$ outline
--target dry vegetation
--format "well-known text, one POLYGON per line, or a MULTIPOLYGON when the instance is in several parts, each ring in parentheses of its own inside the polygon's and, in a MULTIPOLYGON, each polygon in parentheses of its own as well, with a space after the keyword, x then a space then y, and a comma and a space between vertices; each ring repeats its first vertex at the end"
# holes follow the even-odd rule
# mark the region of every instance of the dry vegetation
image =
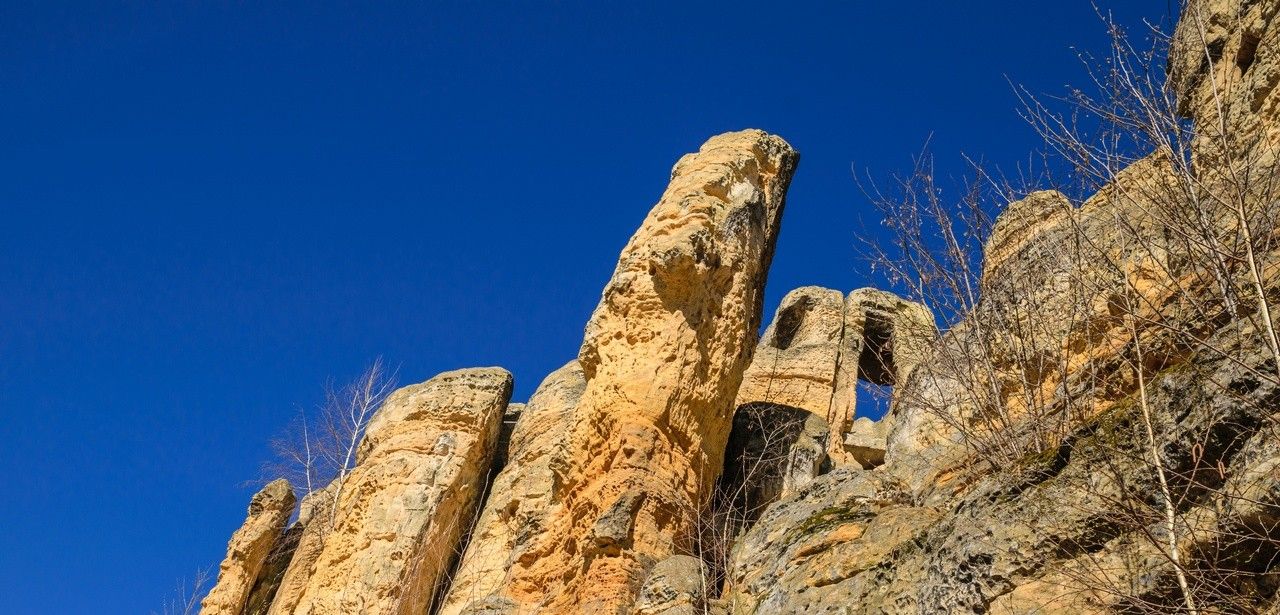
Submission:
MULTIPOLYGON (((272 447, 276 457, 264 470, 265 476, 286 478, 302 491, 299 500, 303 502, 315 494, 332 489, 321 499, 334 504, 340 499, 343 482, 356 464, 358 447, 369 422, 395 387, 396 373, 387 371, 380 358, 376 359, 359 377, 340 387, 331 382, 325 386, 324 401, 310 413, 300 409, 297 419, 283 435, 273 440, 272 447)), ((333 505, 326 507, 329 524, 333 521, 333 505)))
MULTIPOLYGON (((897 288, 933 309, 947 325, 946 336, 925 369, 929 380, 953 383, 952 387, 908 390, 899 402, 929 409, 941 431, 952 432, 993 470, 1018 467, 1087 445, 1099 464, 1083 503, 1089 516, 1103 520, 1110 546, 1070 545, 1085 553, 1062 567, 1071 587, 1125 612, 1250 613, 1262 608, 1256 596, 1274 592, 1276 556, 1280 555, 1280 520, 1274 502, 1259 500, 1247 477, 1230 477, 1226 466, 1241 449, 1278 439, 1275 390, 1280 386, 1280 341, 1275 330, 1277 210, 1274 146, 1257 136, 1233 132, 1231 102, 1209 72, 1216 107, 1197 132, 1164 74, 1169 37, 1151 28, 1151 47, 1141 49, 1111 23, 1113 45, 1105 58, 1083 58, 1092 82, 1062 98, 1041 98, 1019 89, 1027 120, 1047 146, 1042 182, 1060 193, 1034 193, 978 166, 950 200, 926 155, 888 190, 868 187, 893 241, 867 245, 872 264, 897 288), (1172 391, 1198 391, 1230 411, 1199 412, 1182 407, 1172 391), (1030 243, 1018 244, 1021 224, 1047 228, 1030 243), (992 213, 1024 196, 996 225, 992 213), (1147 582, 1134 581, 1153 570, 1163 571, 1147 582)), ((1206 63, 1226 62, 1201 38, 1206 63)), ((1190 8, 1184 18, 1198 24, 1199 12, 1190 8)))

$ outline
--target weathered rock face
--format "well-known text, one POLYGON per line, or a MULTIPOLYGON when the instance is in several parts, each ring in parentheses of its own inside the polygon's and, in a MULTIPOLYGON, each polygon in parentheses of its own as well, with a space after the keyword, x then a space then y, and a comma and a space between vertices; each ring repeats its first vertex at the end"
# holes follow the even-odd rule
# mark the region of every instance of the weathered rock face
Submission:
POLYGON ((706 615, 709 607, 706 588, 706 572, 702 561, 694 557, 683 555, 675 555, 665 559, 654 566, 639 595, 632 615, 706 615))
MULTIPOLYGON (((1158 485, 1143 448, 1145 436, 1137 407, 1123 404, 1080 428, 1058 451, 998 471, 986 470, 953 497, 924 502, 883 467, 870 471, 836 470, 769 508, 735 547, 725 599, 731 613, 919 613, 923 612, 1064 613, 1117 612, 1127 595, 1174 608, 1172 568, 1148 537, 1164 535, 1156 507, 1132 509, 1119 505, 1128 493, 1156 493, 1158 485), (1149 515, 1147 527, 1134 527, 1125 514, 1149 515)), ((1280 514, 1280 474, 1276 473, 1280 390, 1272 383, 1261 385, 1249 372, 1267 364, 1268 353, 1259 348, 1244 355, 1244 366, 1222 360, 1171 369, 1154 377, 1149 389, 1163 456, 1177 493, 1187 495, 1179 510, 1182 553, 1215 559, 1215 576, 1200 579, 1205 584, 1238 585, 1240 604, 1257 604, 1276 590, 1275 575, 1257 574, 1274 567, 1278 551, 1271 519, 1280 514), (1216 468, 1208 484, 1194 482, 1200 464, 1216 468), (1218 395, 1220 385, 1247 393, 1237 396, 1218 395)), ((1234 333, 1223 331, 1210 342, 1226 341, 1234 333)))
POLYGON ((984 247, 982 279, 987 280, 996 280, 1001 265, 1024 249, 1047 229, 1069 221, 1074 209, 1070 201, 1060 192, 1053 190, 1035 192, 1020 200, 1009 204, 998 218, 984 247))
POLYGON ((803 409, 828 420, 832 419, 830 411, 837 393, 835 384, 843 352, 844 314, 844 296, 838 291, 817 287, 802 287, 792 291, 783 298, 771 323, 760 339, 749 367, 745 373, 735 403, 740 407, 754 403, 765 403, 803 409))
POLYGON ((933 317, 925 307, 881 291, 861 289, 844 296, 838 291, 814 287, 795 289, 782 300, 773 321, 762 338, 736 398, 738 406, 721 476, 708 516, 715 530, 702 537, 698 550, 708 559, 712 585, 720 585, 727 556, 718 545, 750 527, 765 508, 779 499, 793 496, 817 477, 836 467, 871 468, 883 463, 890 416, 877 421, 863 417, 853 421, 860 380, 889 386, 905 378, 922 359, 936 334, 933 317))
POLYGON ((803 287, 786 294, 760 340, 737 394, 734 422, 714 507, 734 511, 731 516, 751 520, 762 507, 808 482, 828 465, 829 415, 836 394, 835 383, 840 363, 844 325, 843 295, 837 291, 816 287, 803 287))
POLYGON ((798 156, 782 139, 755 130, 717 136, 676 163, 668 189, 627 245, 588 325, 579 358, 587 383, 575 413, 566 468, 557 491, 561 506, 551 511, 537 545, 513 565, 504 594, 519 605, 548 612, 621 613, 630 607, 651 566, 680 549, 719 474, 732 417, 733 401, 751 353, 759 323, 764 282, 777 235, 785 192, 798 156))
POLYGON ((937 336, 934 314, 924 305, 906 300, 886 291, 866 288, 853 291, 845 298, 845 345, 853 360, 842 360, 836 383, 836 401, 833 405, 831 421, 833 432, 840 435, 830 447, 833 460, 838 464, 871 467, 883 462, 885 445, 881 436, 887 432, 886 426, 855 422, 858 380, 895 387, 889 413, 879 423, 896 421, 892 408, 899 398, 897 387, 906 381, 924 359, 937 336))
MULTIPOLYGON (((891 473, 917 492, 949 480, 961 485, 975 440, 983 447, 1011 439, 1000 434, 1015 433, 1043 424, 1065 398, 1074 397, 1076 418, 1098 414, 1124 395, 1132 384, 1106 381, 1119 370, 1130 335, 1127 320, 1118 317, 1117 298, 1133 290, 1147 322, 1178 316, 1160 312, 1169 304, 1176 264, 1164 257, 1171 252, 1168 226, 1160 224, 1150 205, 1153 199, 1176 200, 1170 167, 1161 156, 1153 155, 1140 159, 1078 207, 1056 191, 1037 192, 1009 205, 996 221, 984 255, 981 300, 971 314, 951 328, 929 352, 928 361, 895 391, 899 409, 889 430, 887 456, 891 473), (959 427, 989 433, 962 443, 959 427)), ((1148 331, 1142 331, 1143 339, 1155 344, 1148 331)))
MULTIPOLYGON (((282 532, 293 496, 259 494, 205 605, 206 612, 291 614, 366 613, 509 615, 528 613, 744 614, 775 613, 1041 613, 1178 612, 1190 591, 1217 612, 1274 612, 1280 602, 1280 381, 1254 296, 1280 297, 1280 260, 1274 195, 1280 111, 1280 3, 1273 0, 1191 0, 1173 41, 1172 84, 1196 131, 1191 176, 1176 153, 1156 151, 1121 171, 1078 207, 1058 191, 1038 192, 1007 206, 986 244, 977 305, 940 338, 929 310, 883 291, 800 288, 787 295, 757 346, 761 293, 796 155, 783 141, 756 130, 720 135, 675 165, 669 187, 625 249, 589 325, 577 360, 548 376, 526 406, 506 404, 511 377, 498 369, 454 372, 396 393, 369 428, 356 472, 323 493, 322 517, 310 500, 289 532, 282 532), (1213 298, 1177 218, 1179 199, 1219 199, 1227 221, 1234 203, 1225 194, 1258 211, 1261 292, 1238 284, 1237 296, 1213 298), (891 406, 880 421, 857 407, 858 382, 893 387, 891 406), (441 605, 432 603, 452 554, 468 531, 471 537, 441 605), (1231 194, 1220 189, 1245 164, 1264 180, 1231 194), (473 528, 467 528, 487 476, 500 468, 473 528), (1191 575, 1192 589, 1182 592, 1175 577, 1191 575)), ((1230 238, 1233 223, 1205 222, 1230 238)))
POLYGON ((585 387, 583 374, 576 359, 546 377, 522 410, 510 438, 506 465, 494 480, 482 513, 476 523, 464 555, 438 615, 454 615, 473 605, 477 608, 492 594, 499 593, 506 584, 508 572, 516 562, 527 558, 530 549, 541 535, 548 515, 560 504, 558 474, 564 472, 568 457, 567 440, 572 424, 573 412, 585 387))
POLYGON ((858 604, 845 601, 826 586, 876 566, 884 566, 895 549, 916 536, 938 518, 936 511, 906 507, 891 483, 885 483, 883 473, 842 467, 815 480, 791 498, 769 508, 754 527, 736 543, 728 577, 730 590, 722 600, 730 613, 778 613, 805 612, 801 606, 823 605, 823 613, 858 604), (895 511, 882 519, 881 510, 895 511), (796 594, 807 596, 802 602, 796 594))
MULTIPOLYGON (((815 287, 803 287, 786 294, 759 344, 736 398, 738 410, 744 448, 757 454, 747 456, 747 462, 768 457, 788 460, 775 472, 757 473, 759 479, 786 476, 791 486, 799 487, 818 474, 828 461, 837 466, 873 467, 884 461, 889 419, 876 421, 864 418, 855 420, 859 381, 891 386, 904 380, 924 358, 937 333, 933 316, 926 307, 883 291, 862 288, 843 296, 837 291, 815 287), (794 411, 805 411, 822 420, 820 427, 794 411)), ((765 488, 776 495, 791 489, 765 488)))
POLYGON ((263 564, 258 577, 242 611, 243 615, 266 615, 269 610, 295 552, 305 526, 296 523, 287 529, 271 550, 263 564))
POLYGON ((336 481, 326 487, 307 495, 300 504, 298 519, 288 532, 296 533, 296 542, 289 556, 289 561, 274 589, 266 589, 272 596, 268 599, 264 596, 263 602, 269 607, 264 611, 270 615, 287 615, 293 613, 300 600, 314 569, 314 565, 324 547, 324 539, 332 528, 334 519, 333 499, 338 486, 336 481))
MULTIPOLYGON (((318 551, 319 541, 315 539, 320 528, 312 526, 311 522, 321 507, 320 502, 330 502, 334 490, 326 489, 306 495, 300 504, 298 518, 276 542, 266 560, 243 610, 243 615, 267 615, 275 602, 296 555, 299 561, 308 562, 297 566, 299 570, 308 569, 318 551)), ((280 602, 289 602, 291 610, 293 603, 287 597, 280 602)), ((296 595, 296 591, 285 591, 286 595, 292 593, 296 595)), ((324 514, 330 510, 325 507, 324 514)))
POLYGON ((1194 121, 1196 136, 1195 150, 1200 168, 1240 170, 1255 165, 1270 167, 1277 164, 1277 146, 1280 142, 1280 95, 1276 87, 1280 82, 1280 40, 1275 18, 1280 5, 1268 0, 1192 0, 1185 5, 1171 44, 1170 55, 1171 82, 1176 90, 1180 110, 1194 121))
POLYGON ((323 545, 292 612, 301 615, 335 615, 345 613, 394 614, 422 613, 429 608, 441 578, 479 502, 493 456, 503 414, 513 387, 510 374, 496 367, 445 372, 424 383, 403 388, 392 394, 368 425, 358 453, 358 463, 337 490, 334 526, 323 538, 323 545))
POLYGON ((829 445, 829 453, 839 464, 855 461, 843 447, 844 436, 851 431, 855 419, 858 380, 889 386, 903 381, 923 359, 937 332, 933 316, 925 306, 902 299, 891 293, 868 288, 856 290, 843 297, 838 291, 816 287, 801 287, 783 298, 773 321, 761 339, 736 399, 738 406, 764 403, 803 409, 824 418, 836 434, 829 445))
POLYGON ((201 613, 208 615, 239 615, 245 607, 253 588, 272 549, 281 538, 286 524, 293 511, 295 500, 292 488, 288 482, 282 479, 268 484, 252 498, 246 519, 240 529, 236 531, 228 545, 227 556, 221 564, 217 583, 201 603, 201 613))
POLYGON ((735 533, 745 524, 751 523, 764 508, 778 499, 796 491, 830 468, 825 448, 830 435, 825 419, 802 409, 788 406, 754 403, 739 407, 735 414, 732 432, 725 452, 724 469, 717 486, 711 509, 720 532, 735 533))
MULTIPOLYGON (((1008 206, 986 247, 980 305, 925 353, 927 358, 895 391, 886 465, 868 471, 836 470, 769 508, 735 546, 726 598, 733 613, 1041 613, 1186 612, 1168 544, 1175 543, 1201 612, 1266 612, 1277 604, 1279 536, 1269 519, 1280 518, 1276 448, 1280 389, 1253 304, 1223 310, 1197 273, 1170 212, 1197 192, 1185 190, 1168 157, 1159 152, 1137 161, 1077 208, 1056 192, 1041 192, 1008 206), (1044 440, 1036 430, 1057 420, 1073 425, 1052 447, 1003 464, 983 458, 997 447, 1044 440), (987 432, 972 427, 990 419, 992 409, 999 414, 987 432), (1156 467, 1163 467, 1169 486, 1162 486, 1156 467), (1173 500, 1172 522, 1162 503, 1173 500), (959 426, 974 431, 959 438, 959 426)), ((1274 178, 1274 63, 1280 66, 1280 32, 1273 19, 1280 2, 1193 1, 1177 31, 1171 63, 1187 110, 1200 130, 1195 148, 1200 196, 1220 190, 1231 160, 1249 162, 1255 173, 1274 178), (1189 22, 1194 11, 1204 11, 1202 21, 1189 22)), ((1280 284, 1280 265, 1272 243, 1263 242, 1264 284, 1271 294, 1280 284)), ((1252 187, 1242 192, 1246 202, 1258 196, 1252 187)))
POLYGON ((886 455, 888 432, 890 420, 872 420, 865 417, 855 419, 843 439, 843 448, 848 457, 864 468, 873 468, 883 464, 886 455))

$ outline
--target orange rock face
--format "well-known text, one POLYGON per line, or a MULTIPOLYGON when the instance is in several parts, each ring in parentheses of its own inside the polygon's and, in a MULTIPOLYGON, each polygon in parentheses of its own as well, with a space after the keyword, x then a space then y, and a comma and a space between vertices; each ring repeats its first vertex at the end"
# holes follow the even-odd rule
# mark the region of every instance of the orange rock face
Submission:
POLYGON ((239 615, 244 607, 270 551, 280 537, 294 507, 295 499, 292 488, 286 480, 281 479, 272 482, 259 491, 252 499, 245 522, 230 540, 226 557, 221 565, 217 583, 202 602, 201 615, 239 615))
POLYGON ((548 613, 621 613, 631 606, 649 569, 662 558, 680 551, 718 475, 731 422, 734 397, 749 361, 760 322, 764 282, 778 230, 786 189, 799 156, 783 139, 754 130, 716 136, 676 164, 669 187, 627 245, 589 323, 579 357, 587 384, 577 408, 554 498, 557 504, 548 514, 537 543, 511 569, 501 598, 508 610, 548 613))
POLYGON ((576 359, 547 376, 522 411, 510 439, 507 464, 494 479, 482 512, 471 531, 470 540, 438 615, 456 615, 502 588, 513 562, 523 559, 530 548, 536 545, 546 518, 557 508, 558 473, 562 471, 566 458, 566 445, 574 410, 585 385, 581 368, 576 359))
POLYGON ((444 572, 480 501, 502 417, 512 390, 511 374, 499 368, 477 368, 445 372, 426 382, 400 389, 391 395, 371 421, 359 448, 359 463, 344 482, 337 497, 334 526, 326 535, 292 611, 295 615, 334 615, 352 613, 395 615, 427 612, 444 572))

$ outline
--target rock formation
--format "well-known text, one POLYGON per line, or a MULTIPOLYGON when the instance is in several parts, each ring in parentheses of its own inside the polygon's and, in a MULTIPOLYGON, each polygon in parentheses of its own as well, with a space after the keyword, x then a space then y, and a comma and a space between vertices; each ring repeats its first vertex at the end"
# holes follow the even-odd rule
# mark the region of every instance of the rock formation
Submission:
MULTIPOLYGON (((982 303, 927 351, 927 361, 897 385, 885 465, 869 472, 843 469, 822 476, 767 510, 736 545, 720 607, 731 613, 790 612, 928 613, 941 612, 1039 613, 1186 612, 1199 595, 1201 612, 1265 612, 1275 608, 1280 537, 1268 522, 1280 509, 1275 453, 1259 452, 1276 440, 1280 389, 1272 377, 1275 358, 1259 331, 1261 319, 1217 313, 1213 289, 1197 276, 1172 214, 1189 199, 1182 170, 1159 150, 1125 169, 1077 208, 1060 192, 1036 192, 1003 211, 985 248, 982 303), (973 448, 1036 441, 1035 430, 1064 415, 1080 422, 1057 445, 1002 466, 984 462, 973 448), (1179 590, 1179 566, 1170 563, 1170 535, 1192 581, 1179 590), (1161 507, 1162 489, 1176 497, 1170 523, 1161 507), (984 445, 982 426, 993 409, 998 413, 984 445), (1188 337, 1200 348, 1213 350, 1191 354, 1188 337), (1214 466, 1212 479, 1198 472, 1214 466)), ((1231 155, 1262 175, 1275 174, 1274 64, 1280 63, 1274 2, 1210 2, 1192 2, 1177 32, 1171 65, 1187 111, 1197 126, 1198 189, 1233 194, 1219 173, 1231 155)), ((1280 267, 1268 263, 1265 286, 1276 288, 1280 267)), ((1247 204, 1257 187, 1238 195, 1247 204)), ((1230 209, 1219 220, 1230 231, 1230 209)), ((1259 258, 1275 264, 1274 251, 1259 258)))
POLYGON ((859 381, 891 386, 904 380, 921 360, 938 333, 929 309, 886 292, 865 288, 843 295, 838 291, 816 287, 803 287, 787 293, 761 339, 736 397, 737 415, 725 472, 730 488, 738 490, 741 510, 753 511, 805 485, 829 465, 873 467, 883 462, 889 419, 873 420, 865 417, 855 420, 859 381), (736 473, 752 474, 752 485, 735 485, 736 473))
POLYGON ((932 313, 920 304, 904 300, 888 292, 867 288, 856 290, 843 297, 838 291, 816 287, 802 287, 785 295, 769 328, 764 333, 737 395, 736 405, 769 404, 799 408, 825 419, 837 434, 827 449, 832 458, 842 463, 855 461, 843 447, 844 437, 852 430, 856 413, 858 380, 889 386, 904 380, 922 359, 937 333, 932 313))
POLYGON ((634 615, 703 615, 708 607, 705 564, 698 558, 686 555, 673 555, 655 565, 646 580, 633 609, 634 615))
MULTIPOLYGON (((985 474, 962 492, 933 506, 905 489, 886 471, 838 470, 820 477, 795 496, 770 508, 736 546, 723 603, 730 613, 833 611, 843 605, 857 605, 855 612, 919 613, 924 612, 1064 613, 1109 612, 1118 607, 1119 593, 1090 576, 1146 583, 1152 599, 1171 584, 1167 562, 1145 541, 1122 531, 1123 521, 1100 513, 1123 495, 1122 488, 1155 490, 1151 473, 1142 464, 1140 425, 1116 416, 1063 450, 1006 472, 985 474), (1125 446, 1124 454, 1115 454, 1102 444, 1125 446), (1132 460, 1118 468, 1117 459, 1132 460)), ((1257 522, 1255 515, 1274 515, 1280 508, 1280 474, 1264 474, 1276 458, 1248 453, 1263 440, 1276 439, 1275 427, 1250 434, 1245 425, 1257 425, 1259 402, 1278 393, 1273 385, 1250 392, 1251 400, 1234 400, 1212 394, 1204 385, 1217 378, 1241 379, 1234 366, 1221 363, 1206 371, 1171 373, 1159 381, 1153 403, 1172 427, 1181 415, 1185 440, 1170 442, 1166 453, 1183 465, 1172 469, 1183 474, 1194 464, 1195 441, 1205 434, 1195 426, 1235 429, 1219 435, 1203 454, 1223 461, 1224 474, 1237 478, 1262 498, 1233 499, 1222 497, 1194 506, 1187 517, 1195 519, 1204 543, 1214 542, 1208 512, 1248 502, 1248 511, 1224 515, 1244 527, 1257 522)), ((1265 570, 1276 549, 1261 542, 1244 547, 1254 562, 1265 570)), ((1207 547, 1188 539, 1187 553, 1207 547)), ((955 493, 945 483, 930 488, 955 493)), ((1264 356, 1255 353, 1250 361, 1264 363, 1264 356)))
POLYGON ((1055 190, 1046 190, 1033 193, 1022 199, 1009 204, 998 218, 984 247, 982 279, 989 282, 998 279, 999 269, 1006 261, 1018 254, 1047 229, 1069 222, 1074 210, 1073 205, 1063 194, 1055 190))
POLYGON ((507 573, 517 561, 525 559, 545 526, 547 517, 559 503, 559 474, 564 472, 568 457, 567 440, 572 424, 573 412, 585 387, 583 374, 576 359, 546 377, 522 410, 511 434, 506 465, 494 480, 483 510, 474 527, 467 548, 442 607, 437 615, 455 615, 474 603, 479 603, 504 587, 507 573))
POLYGON ((795 155, 783 141, 755 130, 717 137, 677 164, 668 190, 628 245, 588 327, 579 360, 586 377, 585 391, 573 411, 563 462, 556 469, 553 505, 541 525, 545 533, 510 566, 501 596, 488 598, 489 605, 503 599, 524 608, 554 611, 616 612, 630 605, 651 565, 676 551, 717 474, 731 418, 732 401, 758 324, 762 288, 795 155))
MULTIPOLYGON (((264 597, 268 607, 265 612, 271 615, 285 615, 293 613, 310 578, 315 563, 324 545, 324 538, 332 527, 335 512, 332 502, 339 483, 335 481, 324 488, 307 495, 300 504, 298 518, 289 531, 296 534, 296 542, 293 546, 286 567, 274 587, 264 590, 271 594, 269 601, 264 597)), ((257 611, 251 612, 246 609, 246 615, 257 615, 257 611)))
POLYGON ((892 403, 899 398, 897 385, 906 382, 917 366, 925 359, 927 350, 938 334, 933 314, 921 304, 904 300, 886 291, 865 288, 851 292, 845 299, 845 345, 849 359, 843 360, 836 382, 838 404, 833 404, 831 417, 833 428, 840 438, 829 447, 835 462, 843 464, 856 463, 865 467, 879 465, 884 457, 886 421, 893 421, 892 403), (889 414, 874 425, 868 420, 856 420, 856 390, 859 380, 873 384, 895 387, 889 414))
POLYGON ((285 526, 292 513, 295 502, 295 496, 289 483, 281 478, 268 484, 252 498, 245 521, 233 535, 228 545, 227 554, 220 567, 218 581, 201 603, 201 613, 205 615, 239 615, 244 608, 270 552, 281 537, 285 526))
POLYGON ((587 383, 574 414, 568 457, 557 495, 561 504, 548 515, 537 545, 512 566, 504 595, 523 607, 551 612, 621 613, 629 608, 651 566, 680 549, 715 484, 732 420, 733 399, 750 356, 760 318, 764 282, 778 230, 785 192, 798 156, 783 140, 757 130, 717 136, 675 164, 669 186, 624 250, 588 326, 579 356, 587 383))
POLYGON ((848 405, 849 392, 836 390, 836 381, 841 367, 841 357, 853 354, 845 345, 844 332, 845 323, 844 296, 839 291, 816 287, 802 287, 789 292, 782 300, 771 323, 761 337, 737 394, 735 403, 739 407, 755 403, 765 403, 802 409, 832 422, 835 418, 831 412, 831 407, 848 405))
POLYGON ((1191 0, 1172 41, 1170 82, 1179 107, 1196 129, 1190 157, 1166 146, 1106 174, 1106 183, 1079 204, 1057 191, 1035 192, 1007 205, 986 239, 981 269, 966 279, 977 293, 940 333, 928 308, 881 290, 802 287, 787 294, 757 344, 763 290, 796 154, 782 139, 754 130, 717 136, 676 164, 668 187, 623 251, 573 361, 546 377, 527 404, 507 404, 512 378, 498 368, 451 372, 393 394, 368 427, 354 472, 305 500, 298 522, 284 530, 293 502, 287 483, 274 483, 256 496, 245 524, 235 535, 205 612, 285 615, 355 613, 468 615, 571 614, 954 613, 1275 612, 1280 606, 1280 359, 1267 309, 1280 300, 1280 201, 1268 189, 1280 173, 1280 3, 1275 0, 1191 0), (892 389, 887 409, 858 407, 859 384, 892 389))
POLYGON ((301 615, 336 615, 346 613, 391 614, 422 613, 428 608, 482 495, 503 416, 512 388, 511 374, 493 367, 446 372, 420 384, 394 391, 370 422, 359 448, 358 464, 337 489, 335 518, 292 612, 301 615))
MULTIPOLYGON (((242 611, 243 615, 267 615, 274 603, 288 571, 300 549, 316 508, 314 504, 323 491, 306 495, 299 508, 298 518, 275 543, 267 557, 242 611)), ((304 550, 301 559, 306 559, 308 551, 304 550)))
POLYGON ((1180 110, 1194 122, 1196 139, 1195 150, 1202 169, 1243 169, 1246 162, 1265 168, 1274 167, 1278 163, 1276 146, 1280 139, 1276 124, 1280 109, 1280 94, 1276 90, 1278 69, 1275 45, 1275 17, 1280 5, 1271 0, 1192 0, 1186 3, 1169 50, 1170 77, 1180 110))

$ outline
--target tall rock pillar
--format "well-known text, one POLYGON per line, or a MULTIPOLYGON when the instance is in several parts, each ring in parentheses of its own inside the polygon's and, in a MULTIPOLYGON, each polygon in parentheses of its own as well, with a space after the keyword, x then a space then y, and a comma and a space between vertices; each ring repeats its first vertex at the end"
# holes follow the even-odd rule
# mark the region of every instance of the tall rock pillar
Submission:
POLYGON ((621 613, 630 607, 648 571, 657 561, 683 549, 718 476, 732 418, 734 397, 751 355, 761 317, 763 290, 776 239, 786 190, 799 155, 782 139, 755 129, 716 136, 676 164, 667 190, 625 248, 588 326, 578 359, 587 379, 567 447, 567 461, 556 492, 561 505, 550 513, 535 553, 513 565, 505 591, 514 608, 549 613, 621 613))

